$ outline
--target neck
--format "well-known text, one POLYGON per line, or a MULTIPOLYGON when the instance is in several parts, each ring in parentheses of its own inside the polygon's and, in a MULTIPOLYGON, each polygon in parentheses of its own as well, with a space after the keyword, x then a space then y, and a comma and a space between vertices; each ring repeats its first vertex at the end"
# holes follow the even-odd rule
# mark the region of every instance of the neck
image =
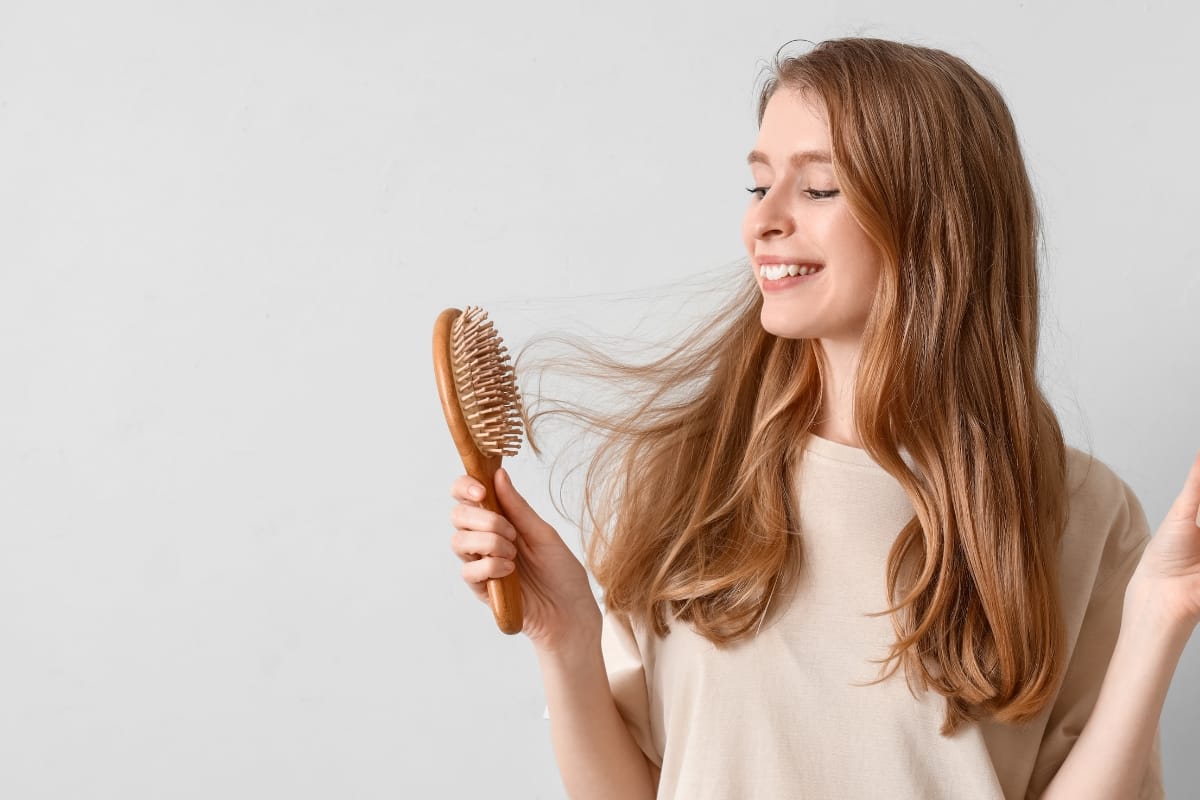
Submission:
POLYGON ((854 380, 860 348, 859 341, 849 343, 836 340, 820 339, 818 353, 823 362, 823 392, 821 408, 813 428, 814 434, 826 439, 853 447, 862 448, 862 444, 855 429, 854 398, 854 380))

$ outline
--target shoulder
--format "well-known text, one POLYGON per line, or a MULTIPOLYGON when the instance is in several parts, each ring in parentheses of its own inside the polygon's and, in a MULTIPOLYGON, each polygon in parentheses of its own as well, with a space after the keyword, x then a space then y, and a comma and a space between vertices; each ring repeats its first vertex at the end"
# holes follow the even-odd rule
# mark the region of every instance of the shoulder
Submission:
POLYGON ((1078 578, 1078 590, 1089 589, 1088 594, 1108 588, 1111 581, 1118 580, 1129 571, 1149 539, 1150 533, 1144 510, 1134 490, 1111 466, 1092 454, 1067 445, 1067 516, 1062 545, 1064 578, 1078 578))
POLYGON ((1106 497, 1115 508, 1118 495, 1128 491, 1128 485, 1111 466, 1094 454, 1066 445, 1067 487, 1073 503, 1083 499, 1090 504, 1104 504, 1106 497))

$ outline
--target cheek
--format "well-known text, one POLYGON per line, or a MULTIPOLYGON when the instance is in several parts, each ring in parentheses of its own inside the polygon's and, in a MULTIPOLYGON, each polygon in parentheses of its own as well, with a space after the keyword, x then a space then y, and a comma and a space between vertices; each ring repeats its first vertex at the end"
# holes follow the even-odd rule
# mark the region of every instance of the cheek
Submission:
POLYGON ((860 252, 851 266, 845 270, 846 280, 845 284, 849 294, 858 303, 868 307, 873 300, 877 286, 880 272, 878 263, 873 259, 870 253, 860 252))
POLYGON ((846 266, 846 271, 855 276, 855 282, 864 285, 872 285, 877 278, 880 267, 880 258, 879 253, 873 242, 847 211, 830 229, 830 238, 841 262, 846 266))

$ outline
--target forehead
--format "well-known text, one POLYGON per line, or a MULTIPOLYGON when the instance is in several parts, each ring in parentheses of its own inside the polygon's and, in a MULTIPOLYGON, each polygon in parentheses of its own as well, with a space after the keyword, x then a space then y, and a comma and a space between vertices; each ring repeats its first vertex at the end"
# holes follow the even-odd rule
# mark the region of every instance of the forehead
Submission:
POLYGON ((790 152, 802 150, 830 150, 830 138, 827 118, 823 102, 815 93, 780 87, 768 100, 758 134, 756 149, 765 152, 773 161, 785 159, 790 152))

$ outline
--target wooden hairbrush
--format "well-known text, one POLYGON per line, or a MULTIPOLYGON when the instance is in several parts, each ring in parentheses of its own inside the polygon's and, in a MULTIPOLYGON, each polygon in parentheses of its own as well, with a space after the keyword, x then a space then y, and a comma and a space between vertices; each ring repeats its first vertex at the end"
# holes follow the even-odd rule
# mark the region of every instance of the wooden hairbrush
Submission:
MULTIPOLYGON (((485 487, 485 495, 480 502, 481 506, 496 513, 502 513, 495 498, 494 477, 503 457, 515 455, 520 446, 523 430, 520 414, 520 400, 508 354, 486 313, 478 307, 468 306, 463 311, 448 307, 436 319, 433 336, 433 356, 436 381, 445 418, 466 471, 485 487)), ((513 570, 504 577, 487 580, 487 589, 496 623, 502 632, 515 635, 523 629, 523 611, 518 560, 513 570)))

